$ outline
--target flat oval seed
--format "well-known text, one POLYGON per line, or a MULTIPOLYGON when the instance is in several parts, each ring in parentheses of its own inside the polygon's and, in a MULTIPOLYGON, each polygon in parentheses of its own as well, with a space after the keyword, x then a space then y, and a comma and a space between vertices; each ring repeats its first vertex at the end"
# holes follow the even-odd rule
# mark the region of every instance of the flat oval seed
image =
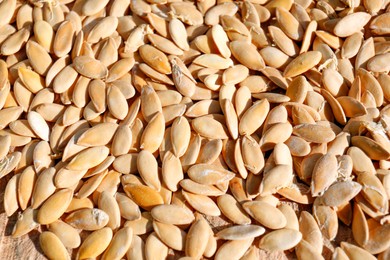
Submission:
POLYGON ((73 60, 73 64, 76 71, 82 75, 89 78, 94 79, 99 79, 107 77, 108 73, 108 71, 106 67, 99 61, 92 58, 88 56, 78 56, 73 60))
POLYGON ((153 153, 153 152, 157 151, 162 142, 164 137, 165 127, 165 121, 162 113, 158 112, 150 121, 144 130, 141 137, 140 144, 140 149, 148 150, 149 151, 153 153))
POLYGON ((227 240, 241 240, 258 237, 259 236, 265 233, 265 229, 263 227, 254 225, 238 225, 230 227, 229 227, 222 230, 217 233, 216 236, 222 239, 227 240))
POLYGON ((337 172, 338 164, 337 160, 335 156, 331 154, 325 154, 317 160, 313 170, 312 176, 311 191, 313 196, 318 196, 323 194, 328 188, 337 178, 338 173, 337 172))
POLYGON ((351 35, 356 32, 361 30, 369 21, 371 17, 368 13, 362 12, 356 12, 348 15, 344 17, 339 21, 338 22, 334 28, 333 31, 336 36, 342 37, 346 37, 351 35))
POLYGON ((286 223, 286 219, 281 211, 269 204, 265 202, 257 201, 254 201, 250 202, 246 202, 243 204, 243 208, 255 219, 261 224, 268 228, 273 229, 279 229, 285 227, 286 223))
POLYGON ((263 59, 259 53, 254 45, 243 41, 232 41, 230 44, 230 48, 232 53, 234 57, 244 65, 250 69, 255 70, 260 70, 265 68, 265 64, 263 59))
POLYGON ((80 209, 75 211, 68 215, 65 219, 66 222, 72 226, 78 229, 89 230, 87 231, 97 230, 102 228, 107 225, 107 224, 109 220, 109 216, 102 210, 95 208, 83 208, 85 209, 80 209))
POLYGON ((181 116, 176 118, 172 124, 171 133, 171 139, 173 151, 174 155, 178 157, 182 157, 188 148, 190 141, 191 133, 191 129, 188 120, 184 117, 181 116))
POLYGON ((147 151, 148 150, 143 150, 138 154, 137 161, 137 168, 141 177, 145 183, 148 186, 153 188, 158 191, 161 189, 161 185, 158 174, 158 164, 156 159, 151 152, 147 151))
POLYGON ((39 238, 40 246, 45 255, 50 259, 60 259, 58 260, 67 259, 71 259, 65 247, 62 243, 60 239, 53 233, 48 231, 46 231, 40 234, 39 238))
POLYGON ((37 212, 38 211, 31 208, 28 208, 25 210, 19 215, 14 227, 13 226, 12 235, 13 238, 17 238, 22 236, 28 233, 40 225, 36 222, 36 216, 37 212))
POLYGON ((35 42, 31 41, 29 41, 26 45, 26 53, 28 57, 31 64, 35 71, 41 75, 46 75, 49 69, 52 64, 52 59, 45 49, 39 44, 35 42))
POLYGON ((344 182, 337 182, 330 186, 328 190, 325 192, 321 198, 321 200, 325 205, 333 207, 338 207, 347 203, 351 200, 359 193, 361 189, 361 185, 358 183, 350 181, 346 181, 344 182))
POLYGON ((291 229, 281 229, 279 230, 273 231, 262 237, 262 238, 259 243, 259 247, 262 249, 269 251, 275 251, 286 250, 291 248, 295 246, 300 242, 302 238, 302 234, 298 231, 291 229))
POLYGON ((142 59, 150 66, 156 70, 161 73, 167 74, 171 73, 171 67, 167 57, 165 54, 154 47, 150 45, 145 44, 139 48, 139 52, 142 59))
POLYGON ((156 206, 164 203, 163 199, 159 193, 155 190, 147 186, 138 184, 133 184, 131 183, 124 186, 124 189, 126 193, 136 204, 145 209, 149 210, 156 206))
POLYGON ((189 204, 195 209, 199 212, 205 214, 212 216, 219 216, 221 213, 218 207, 214 201, 210 198, 207 196, 197 194, 193 194, 188 192, 182 191, 183 195, 189 204))
POLYGON ((73 40, 74 33, 74 29, 72 23, 69 21, 65 21, 61 23, 61 24, 58 28, 56 33, 54 37, 53 45, 53 49, 56 56, 58 57, 62 57, 66 55, 71 51, 73 40))
POLYGON ((52 223, 62 216, 63 214, 66 210, 71 201, 73 194, 73 190, 69 189, 64 189, 55 193, 46 200, 42 205, 38 212, 37 217, 37 221, 41 224, 48 224, 52 223))
POLYGON ((360 258, 371 260, 377 259, 375 257, 365 250, 361 248, 346 242, 341 242, 341 247, 345 252, 349 259, 360 258))
POLYGON ((135 62, 134 58, 123 58, 113 64, 108 72, 108 76, 107 77, 106 82, 112 82, 121 78, 133 68, 135 62))
POLYGON ((49 141, 50 130, 49 127, 46 122, 40 114, 34 111, 30 111, 27 115, 27 119, 29 124, 35 133, 36 134, 42 139, 46 141, 49 141))
POLYGON ((159 239, 157 234, 153 231, 147 238, 145 242, 145 258, 148 259, 166 259, 166 258, 168 254, 168 247, 159 239))
POLYGON ((185 207, 181 207, 173 204, 169 205, 161 205, 157 206, 152 209, 151 213, 154 219, 162 223, 177 225, 180 225, 189 224, 193 222, 195 218, 192 212, 185 207))
POLYGON ((89 147, 92 146, 100 146, 108 144, 112 139, 118 127, 118 125, 113 123, 101 123, 89 129, 82 134, 77 140, 77 144, 80 145, 89 147), (104 136, 103 136, 99 133, 105 133, 104 136))
POLYGON ((98 201, 98 207, 105 212, 106 212, 109 217, 109 222, 108 220, 107 226, 114 230, 118 228, 119 228, 121 219, 120 210, 118 204, 113 196, 107 191, 103 191, 100 195, 98 201))
POLYGON ((102 259, 121 259, 126 253, 130 247, 130 246, 132 242, 133 232, 131 228, 129 227, 123 227, 123 228, 117 231, 114 235, 110 244, 106 250, 102 257, 102 259))
POLYGON ((276 16, 277 20, 281 27, 281 28, 291 39, 300 41, 303 37, 304 32, 302 27, 301 25, 292 14, 285 9, 283 8, 276 8, 276 16))
POLYGON ((216 120, 212 118, 207 116, 202 116, 204 117, 199 117, 193 120, 192 121, 192 126, 195 131, 200 135, 210 139, 227 139, 228 137, 228 132, 226 128, 219 122, 216 120))
POLYGON ((163 243, 164 243, 171 248, 178 251, 183 251, 184 249, 185 242, 186 238, 186 232, 185 232, 176 226, 169 224, 162 223, 155 221, 153 223, 154 230, 163 243))
POLYGON ((243 114, 239 123, 239 131, 240 135, 250 135, 254 133, 263 123, 265 120, 270 108, 270 105, 267 99, 263 99, 261 100, 256 102, 243 114))
POLYGON ((84 240, 79 249, 78 254, 78 259, 83 259, 94 258, 98 256, 104 252, 109 245, 112 239, 113 233, 111 229, 107 227, 105 227, 92 233, 84 240))
POLYGON ((107 99, 107 103, 109 110, 114 117, 120 120, 124 119, 128 113, 128 104, 126 99, 122 92, 121 92, 119 88, 114 85, 112 85, 108 88, 107 99))
POLYGON ((206 220, 199 214, 197 214, 195 220, 191 226, 187 234, 186 244, 185 247, 185 251, 186 255, 187 255, 194 258, 200 258, 207 247, 209 235, 209 230, 210 228, 206 220))
POLYGON ((241 206, 232 195, 228 194, 224 194, 224 195, 219 196, 217 200, 218 206, 223 214, 234 223, 236 224, 243 225, 250 224, 251 220, 244 210, 243 210, 241 206))
POLYGON ((253 242, 253 238, 248 239, 238 240, 237 240, 225 242, 218 250, 215 255, 215 259, 220 260, 225 259, 229 257, 233 257, 235 259, 241 259, 241 258, 253 242))
POLYGON ((107 147, 103 146, 98 146, 96 147, 92 147, 84 150, 79 153, 71 160, 67 166, 68 171, 69 170, 85 170, 89 169, 98 165, 106 159, 110 150, 107 147))
POLYGON ((169 32, 173 40, 176 44, 176 45, 182 49, 182 50, 187 51, 189 50, 189 45, 187 39, 187 32, 186 32, 184 24, 178 19, 177 18, 173 18, 169 23, 169 32))
POLYGON ((54 233, 61 241, 64 245, 65 247, 70 248, 77 248, 79 247, 81 243, 81 239, 79 234, 77 230, 71 226, 59 220, 52 223, 48 225, 48 230, 54 233))
POLYGON ((5 188, 4 195, 4 203, 3 201, 5 211, 7 216, 10 216, 17 211, 19 207, 17 197, 17 186, 20 175, 18 174, 13 176, 7 184, 5 188))
POLYGON ((234 173, 231 172, 217 166, 206 164, 198 164, 189 168, 187 172, 188 176, 193 180, 201 184, 212 185, 218 184, 223 182, 228 181, 234 177, 234 173))
POLYGON ((309 142, 322 143, 326 143, 332 141, 335 137, 335 133, 328 127, 316 124, 301 124, 299 125, 294 127, 293 130, 293 134, 294 134, 300 137, 309 142))
POLYGON ((316 51, 308 51, 310 52, 303 53, 289 63, 285 69, 283 73, 284 78, 285 77, 294 77, 299 75, 307 71, 312 68, 320 62, 322 56, 320 52, 316 51))

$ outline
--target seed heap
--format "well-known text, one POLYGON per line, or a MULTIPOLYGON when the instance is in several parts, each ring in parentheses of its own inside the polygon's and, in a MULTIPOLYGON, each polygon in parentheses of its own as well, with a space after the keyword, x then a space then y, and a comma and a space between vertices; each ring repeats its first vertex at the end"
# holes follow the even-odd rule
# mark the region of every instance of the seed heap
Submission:
POLYGON ((28 1, 2 0, 0 6, 0 175, 8 179, 4 195, 5 215, 20 214, 11 235, 16 238, 38 228, 40 232, 40 248, 49 259, 70 259, 69 249, 77 259, 164 259, 170 254, 187 259, 213 258, 218 259, 260 259, 264 252, 290 250, 299 259, 323 259, 333 252, 334 259, 390 259, 390 217, 389 212, 390 176, 390 5, 388 0, 246 0, 242 1, 216 0, 181 1, 177 0, 32 0, 28 1), (325 244, 329 252, 323 252, 324 241, 333 241, 339 233, 339 225, 352 229, 352 237, 338 244, 325 244))

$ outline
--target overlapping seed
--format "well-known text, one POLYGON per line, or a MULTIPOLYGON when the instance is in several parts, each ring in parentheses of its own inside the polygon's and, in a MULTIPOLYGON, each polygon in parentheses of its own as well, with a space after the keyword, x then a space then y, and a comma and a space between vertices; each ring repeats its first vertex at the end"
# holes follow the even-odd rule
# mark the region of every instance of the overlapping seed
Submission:
POLYGON ((390 139, 389 36, 390 30, 389 1, 307 1, 303 0, 185 1, 137 0, 29 1, 4 0, 0 4, 0 178, 5 176, 4 207, 7 217, 21 211, 12 232, 12 237, 20 237, 40 226, 40 247, 48 259, 123 259, 165 259, 175 253, 175 258, 262 259, 286 250, 287 258, 310 259, 338 259, 373 258, 386 259, 389 254, 390 139))

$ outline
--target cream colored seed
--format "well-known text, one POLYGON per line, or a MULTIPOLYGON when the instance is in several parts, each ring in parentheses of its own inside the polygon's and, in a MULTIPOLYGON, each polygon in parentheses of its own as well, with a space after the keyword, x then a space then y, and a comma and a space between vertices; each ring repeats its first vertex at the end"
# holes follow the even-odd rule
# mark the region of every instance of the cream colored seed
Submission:
POLYGON ((65 247, 62 243, 60 239, 53 233, 48 231, 46 231, 41 234, 39 238, 40 244, 41 247, 46 256, 50 259, 71 259, 65 247))
POLYGON ((112 239, 113 233, 111 229, 107 227, 100 229, 92 233, 84 240, 79 249, 78 255, 78 259, 86 259, 99 256, 100 254, 104 252, 109 245, 112 239))
POLYGON ((48 259, 166 259, 261 259, 270 258, 327 259, 333 254, 332 259, 388 259, 390 242, 389 198, 390 194, 390 98, 389 57, 390 9, 388 0, 352 0, 330 1, 290 0, 203 0, 199 1, 167 0, 32 0, 28 1, 4 0, 0 2, 0 175, 3 180, 5 216, 19 215, 11 235, 19 240, 13 243, 4 238, 2 251, 9 258, 40 258, 24 244, 37 236, 22 236, 33 230, 41 232, 39 240, 42 251, 48 259), (66 249, 74 249, 71 257, 66 249))

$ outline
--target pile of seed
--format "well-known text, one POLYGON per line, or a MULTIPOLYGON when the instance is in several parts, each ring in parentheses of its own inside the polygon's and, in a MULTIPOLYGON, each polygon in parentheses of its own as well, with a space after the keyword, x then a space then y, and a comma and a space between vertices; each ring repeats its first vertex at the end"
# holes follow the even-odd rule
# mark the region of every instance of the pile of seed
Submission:
POLYGON ((299 259, 323 259, 331 253, 335 259, 390 259, 390 221, 389 208, 390 184, 390 5, 388 0, 246 0, 242 1, 220 0, 183 1, 179 0, 1 0, 0 8, 0 176, 8 179, 4 196, 4 207, 7 215, 20 214, 11 234, 16 238, 38 228, 40 246, 47 258, 58 260, 71 258, 70 249, 76 259, 164 259, 170 255, 183 259, 260 259, 261 253, 289 250, 299 259), (350 228, 352 236, 346 242, 326 244, 327 254, 323 251, 325 241, 333 241, 340 231, 339 225, 350 228))

